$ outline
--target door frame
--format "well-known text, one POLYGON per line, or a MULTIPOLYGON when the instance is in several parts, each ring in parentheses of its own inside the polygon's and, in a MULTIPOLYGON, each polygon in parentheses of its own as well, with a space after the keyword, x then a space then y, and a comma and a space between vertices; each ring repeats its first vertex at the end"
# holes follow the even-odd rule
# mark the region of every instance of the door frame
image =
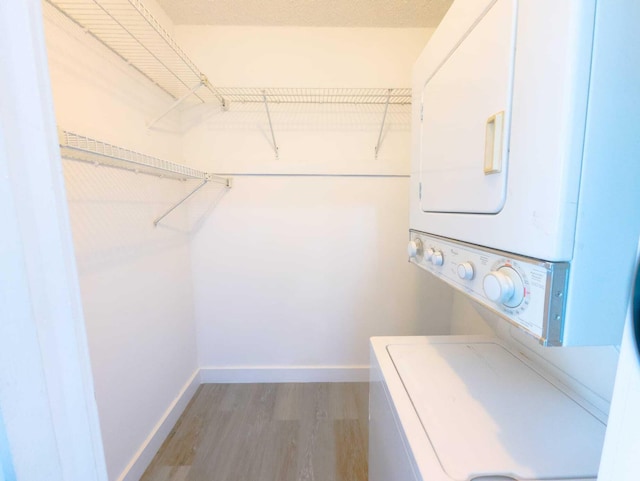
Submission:
POLYGON ((0 481, 42 481, 107 481, 107 476, 91 370, 58 144, 46 52, 40 0, 0 1, 0 144, 0 409, 4 422, 0 427, 3 440, 0 444, 0 481))

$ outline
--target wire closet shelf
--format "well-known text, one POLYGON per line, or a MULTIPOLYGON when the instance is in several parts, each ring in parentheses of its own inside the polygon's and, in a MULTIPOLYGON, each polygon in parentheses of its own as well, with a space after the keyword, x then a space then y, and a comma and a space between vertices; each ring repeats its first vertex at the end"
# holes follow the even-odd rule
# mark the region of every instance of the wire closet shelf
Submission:
POLYGON ((263 103, 265 100, 274 104, 299 103, 326 104, 351 104, 374 105, 411 105, 411 88, 266 88, 216 87, 216 91, 225 98, 225 102, 254 103, 263 103))
POLYGON ((294 88, 214 87, 205 76, 143 4, 141 0, 45 0, 52 6, 108 48, 172 97, 178 104, 191 95, 203 102, 217 101, 226 108, 230 102, 249 103, 304 103, 331 104, 411 105, 411 88, 294 88))
POLYGON ((197 179, 201 182, 185 196, 153 221, 154 226, 158 225, 163 219, 186 201, 209 182, 223 184, 228 190, 232 185, 231 178, 221 177, 182 165, 123 148, 101 141, 59 129, 58 135, 61 152, 61 157, 70 160, 85 162, 97 165, 104 165, 136 172, 181 180, 197 179))
POLYGON ((208 79, 196 66, 143 4, 140 0, 45 0, 51 5, 108 48, 176 100, 180 101, 192 94, 203 102, 216 100, 224 105, 224 100, 209 83, 208 79))
POLYGON ((230 186, 229 179, 209 174, 199 170, 110 144, 105 142, 63 130, 59 130, 59 143, 62 157, 66 159, 80 161, 98 165, 104 165, 136 172, 180 180, 187 180, 194 179, 204 181, 210 181, 230 186))
POLYGON ((389 107, 395 105, 406 106, 411 104, 412 93, 410 88, 268 88, 246 87, 214 87, 143 4, 141 0, 45 0, 54 8, 96 39, 172 97, 175 102, 147 123, 147 128, 151 128, 192 95, 203 102, 219 102, 224 110, 228 110, 230 102, 245 103, 263 103, 268 121, 275 158, 279 158, 279 152, 270 111, 269 104, 342 104, 382 106, 383 110, 379 135, 374 151, 377 159, 383 138, 383 132, 389 107))

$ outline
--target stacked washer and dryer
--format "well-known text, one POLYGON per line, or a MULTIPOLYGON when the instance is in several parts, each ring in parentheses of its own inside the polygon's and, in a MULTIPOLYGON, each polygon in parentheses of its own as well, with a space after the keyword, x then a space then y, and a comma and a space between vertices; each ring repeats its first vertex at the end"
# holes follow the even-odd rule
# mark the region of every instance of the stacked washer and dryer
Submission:
MULTIPOLYGON (((409 259, 549 348, 619 344, 625 320, 640 228, 636 212, 640 197, 634 179, 640 178, 640 162, 630 162, 631 152, 639 153, 631 140, 614 141, 627 128, 623 87, 633 82, 617 72, 615 62, 624 57, 624 8, 636 9, 631 0, 456 0, 415 64, 413 78, 413 117, 409 259)), ((606 428, 606 417, 507 343, 497 338, 443 336, 372 338, 371 345, 370 442, 370 481, 591 480, 597 477, 606 428)))

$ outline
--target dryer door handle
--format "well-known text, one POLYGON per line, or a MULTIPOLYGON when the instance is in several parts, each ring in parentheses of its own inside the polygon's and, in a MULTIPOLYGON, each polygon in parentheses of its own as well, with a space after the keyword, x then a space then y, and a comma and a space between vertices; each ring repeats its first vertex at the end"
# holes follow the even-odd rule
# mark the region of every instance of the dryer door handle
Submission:
POLYGON ((485 142, 484 169, 485 175, 500 173, 503 167, 503 140, 504 120, 505 112, 501 111, 488 118, 486 123, 485 142))

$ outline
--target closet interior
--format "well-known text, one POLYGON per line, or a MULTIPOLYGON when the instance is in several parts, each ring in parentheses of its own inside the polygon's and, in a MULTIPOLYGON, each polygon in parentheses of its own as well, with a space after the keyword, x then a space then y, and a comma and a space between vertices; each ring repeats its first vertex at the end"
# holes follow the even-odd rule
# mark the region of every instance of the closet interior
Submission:
POLYGON ((45 0, 42 4, 51 82, 100 422, 109 479, 139 479, 200 384, 252 382, 363 382, 368 380, 368 338, 375 334, 446 333, 453 294, 426 275, 410 268, 400 247, 405 243, 411 105, 410 72, 413 61, 434 28, 381 28, 176 26, 154 1, 45 0), (428 326, 419 321, 426 309, 432 312, 437 300, 435 321, 428 326))
MULTIPOLYGON (((411 161, 411 118, 418 106, 411 104, 411 69, 441 17, 428 27, 362 27, 175 24, 155 0, 43 0, 42 6, 52 92, 104 452, 110 481, 139 481, 201 385, 213 393, 215 384, 264 383, 363 383, 369 380, 369 337, 376 336, 487 334, 509 339, 543 368, 585 395, 604 413, 608 408, 619 353, 614 346, 577 348, 560 352, 545 350, 424 271, 409 265, 406 254, 411 161)), ((350 394, 354 409, 342 406, 335 419, 343 421, 367 402, 350 394)))

